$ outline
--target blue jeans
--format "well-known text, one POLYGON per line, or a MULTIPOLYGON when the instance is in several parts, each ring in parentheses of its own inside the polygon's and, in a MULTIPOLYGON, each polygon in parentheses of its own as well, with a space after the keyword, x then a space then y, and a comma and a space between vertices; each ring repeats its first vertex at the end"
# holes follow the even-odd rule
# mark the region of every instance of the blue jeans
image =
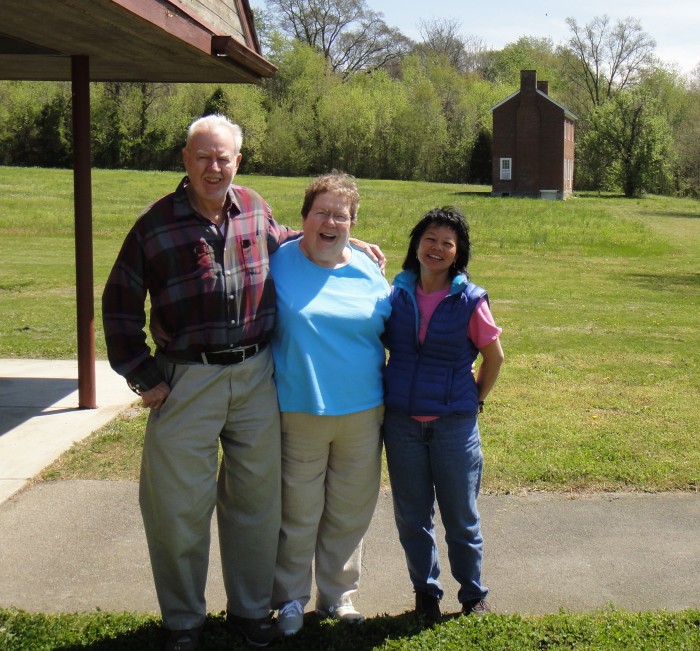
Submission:
POLYGON ((483 545, 477 502, 482 477, 483 457, 477 419, 473 417, 446 417, 422 423, 401 412, 386 410, 383 430, 397 529, 406 557, 409 575, 415 589, 442 598, 443 590, 439 580, 440 568, 434 523, 436 498, 445 530, 451 573, 460 586, 457 599, 462 603, 485 598, 489 589, 481 584, 483 545))

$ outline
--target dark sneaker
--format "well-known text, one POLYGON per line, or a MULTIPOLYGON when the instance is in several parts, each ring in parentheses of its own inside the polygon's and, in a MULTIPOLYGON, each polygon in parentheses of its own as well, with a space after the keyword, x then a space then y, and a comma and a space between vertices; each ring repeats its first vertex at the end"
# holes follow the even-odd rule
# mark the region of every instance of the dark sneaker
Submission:
POLYGON ((440 622, 442 616, 440 611, 439 598, 428 593, 417 590, 415 594, 415 613, 420 617, 432 623, 440 622))
POLYGON ((478 616, 482 616, 492 611, 491 607, 486 600, 482 599, 477 599, 467 602, 462 605, 462 613, 467 615, 472 614, 478 616))
POLYGON ((256 619, 244 618, 227 613, 226 620, 229 629, 238 633, 243 636, 248 644, 252 646, 261 648, 266 647, 275 641, 280 638, 281 634, 276 624, 270 616, 256 619))
POLYGON ((199 647, 199 638, 202 626, 193 629, 177 630, 171 630, 167 641, 165 645, 165 651, 196 651, 199 647))

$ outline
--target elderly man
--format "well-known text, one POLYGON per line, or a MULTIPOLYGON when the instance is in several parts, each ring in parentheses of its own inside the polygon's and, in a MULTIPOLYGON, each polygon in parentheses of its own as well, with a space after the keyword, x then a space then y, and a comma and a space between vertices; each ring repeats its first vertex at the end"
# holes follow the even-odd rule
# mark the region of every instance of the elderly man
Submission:
POLYGON ((275 295, 267 258, 285 241, 300 234, 276 223, 266 202, 253 190, 231 184, 241 162, 241 128, 221 116, 208 116, 195 121, 189 128, 183 154, 186 176, 174 192, 155 202, 141 215, 127 235, 103 292, 103 320, 109 361, 151 410, 145 434, 140 484, 140 503, 163 624, 169 632, 167 651, 191 651, 198 648, 200 632, 206 618, 205 587, 209 557, 211 516, 216 505, 227 608, 227 624, 254 646, 265 647, 280 634, 269 612, 280 520, 280 426, 269 341, 275 318, 275 295), (153 356, 147 345, 145 303, 148 294, 151 302, 150 327, 158 348, 153 356), (224 452, 217 481, 219 441, 224 452))

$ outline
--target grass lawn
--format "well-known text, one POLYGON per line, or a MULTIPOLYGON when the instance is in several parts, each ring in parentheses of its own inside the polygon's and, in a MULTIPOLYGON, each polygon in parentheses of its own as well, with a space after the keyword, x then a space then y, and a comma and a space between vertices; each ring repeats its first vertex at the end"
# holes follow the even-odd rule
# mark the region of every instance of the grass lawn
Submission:
MULTIPOLYGON (((389 260, 388 279, 399 271, 412 225, 430 208, 451 203, 462 209, 470 221, 473 245, 472 280, 488 289, 496 322, 502 326, 506 360, 481 422, 486 462, 483 491, 497 493, 536 491, 697 491, 700 478, 700 378, 700 202, 653 196, 638 200, 585 195, 563 202, 488 197, 489 188, 476 186, 360 180, 362 200, 355 236, 380 244, 389 260)), ((67 170, 0 168, 0 357, 72 358, 76 357, 72 174, 67 170)), ((322 623, 279 648, 396 649, 700 649, 698 612, 638 614, 609 611, 586 615, 560 614, 545 618, 523 618, 494 615, 481 622, 456 620, 421 633, 408 618, 378 618, 358 636, 322 623)), ((34 616, 0 610, 0 649, 157 648, 154 619, 131 615, 34 616)), ((151 201, 175 188, 180 174, 94 170, 93 175, 95 290, 97 299, 124 236, 138 213, 151 201)), ((145 412, 135 408, 71 451, 43 473, 40 479, 87 478, 136 478, 145 412)), ((280 222, 299 227, 301 198, 308 179, 241 177, 237 180, 262 192, 280 222)), ((213 615, 209 649, 224 648, 218 618, 213 615)), ((96 355, 105 358, 98 299, 96 305, 96 355)))
MULTIPOLYGON (((635 614, 611 609, 589 614, 561 613, 539 617, 491 615, 479 619, 459 617, 429 629, 422 629, 412 614, 371 618, 361 626, 349 626, 315 618, 307 623, 299 634, 269 648, 281 651, 638 651, 697 651, 700 647, 700 611, 645 613, 635 614)), ((75 651, 89 649, 95 651, 158 651, 163 641, 158 620, 152 616, 103 613, 50 616, 0 610, 0 648, 9 651, 75 651)), ((201 642, 202 651, 245 651, 251 649, 239 639, 226 632, 223 615, 209 615, 201 642)))

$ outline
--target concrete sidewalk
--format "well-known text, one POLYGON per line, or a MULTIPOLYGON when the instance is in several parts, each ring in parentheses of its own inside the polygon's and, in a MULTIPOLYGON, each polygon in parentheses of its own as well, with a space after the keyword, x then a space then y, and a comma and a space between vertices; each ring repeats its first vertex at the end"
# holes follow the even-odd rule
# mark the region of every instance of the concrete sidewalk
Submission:
POLYGON ((114 418, 118 413, 139 399, 128 387, 124 379, 114 372, 106 361, 97 361, 95 371, 97 409, 78 409, 78 372, 77 361, 49 360, 0 359, 0 503, 22 488, 33 477, 78 441, 88 436, 114 418))
MULTIPOLYGON (((497 613, 552 614, 560 610, 589 611, 612 604, 631 611, 700 608, 700 535, 700 496, 689 494, 620 494, 570 498, 545 493, 525 496, 481 496, 480 503, 486 547, 483 578, 491 590, 490 602, 497 613)), ((120 611, 158 612, 137 500, 136 482, 62 481, 34 485, 0 505, 0 608, 15 607, 33 612, 120 611)), ((413 596, 394 525, 390 494, 382 492, 364 547, 362 583, 355 605, 366 615, 399 614, 413 608, 413 596)), ((216 612, 226 609, 217 542, 213 542, 207 596, 209 611, 216 612)), ((440 529, 440 549, 446 593, 443 611, 458 612, 457 585, 449 574, 443 533, 440 529)), ((215 521, 212 540, 216 541, 215 521)))
MULTIPOLYGON (((97 375, 98 410, 77 410, 77 363, 34 360, 0 360, 0 608, 15 607, 34 612, 125 611, 157 612, 157 608, 134 482, 80 481, 48 482, 26 487, 27 481, 76 441, 87 436, 137 400, 123 381, 103 362, 98 362, 97 375)), ((497 612, 531 614, 555 613, 561 609, 587 611, 612 604, 631 611, 700 608, 700 495, 688 493, 642 494, 633 493, 574 496, 537 493, 523 496, 481 496, 480 505, 486 548, 483 575, 491 590, 490 601, 497 612)), ((355 605, 367 615, 399 614, 412 608, 413 597, 394 524, 390 493, 382 492, 364 547, 362 585, 355 605)), ((213 544, 207 596, 211 612, 226 608, 217 543, 213 544)), ((457 612, 456 585, 450 575, 442 528, 438 528, 445 591, 444 612, 457 612)), ((212 522, 212 539, 216 542, 216 523, 212 522)))

